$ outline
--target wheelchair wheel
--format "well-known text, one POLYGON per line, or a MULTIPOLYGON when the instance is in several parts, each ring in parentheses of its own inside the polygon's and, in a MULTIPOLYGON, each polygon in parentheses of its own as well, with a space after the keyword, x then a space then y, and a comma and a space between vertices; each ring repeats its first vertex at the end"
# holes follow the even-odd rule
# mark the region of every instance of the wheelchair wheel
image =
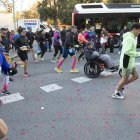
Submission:
POLYGON ((101 71, 100 66, 97 62, 87 62, 84 66, 84 71, 87 77, 91 78, 95 78, 99 76, 101 71))
POLYGON ((122 77, 122 69, 119 69, 119 76, 122 77))

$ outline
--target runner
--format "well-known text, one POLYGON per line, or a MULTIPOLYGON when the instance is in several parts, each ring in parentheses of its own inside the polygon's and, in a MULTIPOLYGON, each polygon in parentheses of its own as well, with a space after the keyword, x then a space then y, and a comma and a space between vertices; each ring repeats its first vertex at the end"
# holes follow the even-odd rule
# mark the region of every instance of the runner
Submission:
POLYGON ((118 84, 117 83, 117 87, 115 91, 112 96, 114 98, 120 99, 124 99, 124 88, 127 84, 131 83, 139 78, 138 74, 136 70, 135 63, 135 57, 136 57, 140 56, 140 52, 137 52, 136 49, 136 37, 139 35, 140 31, 140 24, 136 24, 136 23, 132 25, 130 32, 124 34, 123 37, 123 42, 122 51, 120 59, 120 69, 122 69, 122 77, 118 84), (133 75, 132 76, 132 77, 129 76, 133 75))
POLYGON ((54 36, 54 44, 53 42, 54 46, 54 49, 55 51, 53 59, 51 61, 52 63, 56 63, 57 61, 57 60, 59 60, 60 56, 61 58, 62 52, 62 46, 60 44, 60 33, 57 31, 55 31, 54 36), (58 53, 58 51, 60 51, 59 54, 58 59, 56 60, 56 57, 58 53))
POLYGON ((27 31, 26 35, 28 39, 28 43, 30 48, 30 50, 32 54, 32 56, 34 60, 34 62, 38 62, 37 57, 37 53, 36 55, 33 49, 33 43, 35 38, 35 34, 32 32, 32 28, 28 27, 28 33, 27 31))
POLYGON ((9 80, 9 76, 11 75, 15 75, 17 72, 16 67, 16 63, 14 66, 10 66, 10 65, 7 61, 3 53, 1 53, 2 49, 1 51, 0 49, 0 73, 1 71, 4 76, 3 84, 2 89, 2 93, 5 94, 10 94, 9 90, 8 92, 9 80))
POLYGON ((62 73, 61 67, 63 63, 66 59, 68 55, 69 54, 72 58, 72 64, 71 71, 69 72, 74 73, 80 72, 78 71, 79 70, 75 68, 76 61, 76 57, 73 47, 74 47, 75 33, 75 28, 73 25, 68 32, 66 36, 66 38, 63 52, 62 57, 59 61, 59 62, 56 68, 55 69, 56 72, 58 73, 62 73))
POLYGON ((27 71, 27 67, 28 57, 27 50, 28 52, 28 45, 26 35, 26 30, 22 29, 20 32, 21 35, 16 39, 15 44, 15 45, 17 49, 17 53, 21 60, 22 62, 23 60, 24 68, 24 77, 29 77, 30 76, 27 71))

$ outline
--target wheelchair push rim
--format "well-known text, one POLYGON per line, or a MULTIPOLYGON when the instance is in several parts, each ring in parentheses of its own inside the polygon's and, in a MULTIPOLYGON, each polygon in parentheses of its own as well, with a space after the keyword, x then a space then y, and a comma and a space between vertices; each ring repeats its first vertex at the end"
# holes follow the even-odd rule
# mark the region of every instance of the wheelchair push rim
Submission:
POLYGON ((100 66, 97 62, 87 62, 84 67, 84 71, 87 77, 91 78, 95 78, 99 76, 101 71, 100 66))

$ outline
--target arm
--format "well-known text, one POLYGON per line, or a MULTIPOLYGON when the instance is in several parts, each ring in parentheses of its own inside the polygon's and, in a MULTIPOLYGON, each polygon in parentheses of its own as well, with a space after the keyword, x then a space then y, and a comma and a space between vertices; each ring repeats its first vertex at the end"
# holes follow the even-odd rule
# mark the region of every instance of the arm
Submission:
POLYGON ((124 53, 129 56, 133 57, 137 57, 140 56, 140 52, 137 52, 131 49, 133 49, 133 40, 127 39, 125 41, 124 39, 123 47, 125 47, 125 52, 124 53))

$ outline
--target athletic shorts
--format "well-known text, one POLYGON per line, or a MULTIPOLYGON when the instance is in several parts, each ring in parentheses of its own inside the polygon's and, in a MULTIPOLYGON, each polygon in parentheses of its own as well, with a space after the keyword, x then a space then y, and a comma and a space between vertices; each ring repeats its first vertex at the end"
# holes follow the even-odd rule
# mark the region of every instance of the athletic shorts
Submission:
POLYGON ((136 68, 135 67, 131 69, 122 68, 121 71, 122 69, 122 76, 126 76, 124 75, 128 76, 132 74, 132 73, 136 71, 136 68))
POLYGON ((18 51, 17 53, 21 60, 24 61, 28 60, 28 58, 27 51, 23 51, 19 50, 18 51))
POLYGON ((71 56, 75 55, 75 52, 73 48, 63 48, 63 52, 62 56, 63 58, 67 58, 68 54, 71 56))

